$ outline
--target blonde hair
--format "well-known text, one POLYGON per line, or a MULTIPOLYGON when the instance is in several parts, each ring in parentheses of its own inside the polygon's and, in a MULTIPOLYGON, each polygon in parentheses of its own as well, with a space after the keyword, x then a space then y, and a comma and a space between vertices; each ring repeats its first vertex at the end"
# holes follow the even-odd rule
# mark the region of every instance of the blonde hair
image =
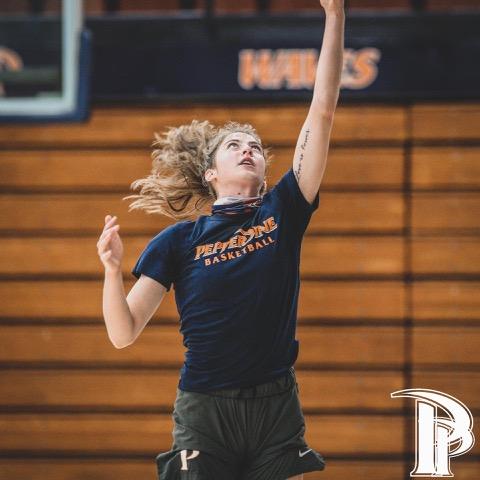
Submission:
MULTIPOLYGON (((217 194, 209 182, 205 181, 204 174, 208 168, 215 168, 215 155, 218 148, 226 136, 234 132, 242 132, 252 135, 261 145, 261 141, 255 129, 249 124, 242 124, 235 122, 228 122, 221 127, 216 127, 209 122, 193 120, 190 125, 183 125, 179 127, 169 127, 162 137, 155 133, 155 140, 152 144, 153 150, 152 155, 152 169, 149 176, 134 181, 129 187, 134 190, 140 187, 139 194, 126 196, 122 200, 133 198, 137 199, 129 205, 129 212, 136 209, 144 210, 148 213, 156 213, 165 215, 178 220, 184 219, 201 212, 205 204, 216 199, 217 194)), ((271 162, 270 152, 267 147, 263 152, 267 168, 271 162)), ((259 196, 265 193, 265 185, 262 185, 259 196)))

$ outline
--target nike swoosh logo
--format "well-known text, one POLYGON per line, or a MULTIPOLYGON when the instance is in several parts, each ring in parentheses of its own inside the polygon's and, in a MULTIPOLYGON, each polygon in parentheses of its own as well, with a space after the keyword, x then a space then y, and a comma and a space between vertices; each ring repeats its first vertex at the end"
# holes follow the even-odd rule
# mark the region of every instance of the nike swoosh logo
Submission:
POLYGON ((309 449, 307 450, 303 452, 302 453, 299 449, 299 457, 303 457, 303 456, 308 453, 313 449, 309 449))

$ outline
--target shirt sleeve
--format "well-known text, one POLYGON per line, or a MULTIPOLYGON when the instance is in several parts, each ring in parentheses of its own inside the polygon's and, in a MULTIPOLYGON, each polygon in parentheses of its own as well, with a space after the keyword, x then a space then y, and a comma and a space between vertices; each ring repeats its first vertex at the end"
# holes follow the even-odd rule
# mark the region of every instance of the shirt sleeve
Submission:
POLYGON ((310 221, 312 215, 319 205, 319 190, 311 204, 305 199, 293 171, 293 167, 291 167, 271 190, 271 194, 281 202, 283 208, 286 212, 290 222, 296 229, 297 233, 302 237, 310 221))
POLYGON ((175 280, 175 276, 177 271, 176 264, 177 258, 175 250, 176 243, 174 236, 176 230, 175 224, 169 226, 163 230, 149 242, 141 254, 131 272, 136 278, 140 278, 141 273, 155 280, 165 286, 167 292, 170 291, 171 285, 175 280))

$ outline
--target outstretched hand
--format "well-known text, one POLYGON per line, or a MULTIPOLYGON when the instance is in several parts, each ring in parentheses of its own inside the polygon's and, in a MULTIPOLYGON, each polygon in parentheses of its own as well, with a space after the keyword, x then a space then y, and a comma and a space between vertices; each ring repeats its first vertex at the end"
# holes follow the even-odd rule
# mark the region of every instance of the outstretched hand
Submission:
POLYGON ((343 11, 344 7, 344 0, 320 0, 320 5, 324 8, 325 12, 334 11, 343 11))

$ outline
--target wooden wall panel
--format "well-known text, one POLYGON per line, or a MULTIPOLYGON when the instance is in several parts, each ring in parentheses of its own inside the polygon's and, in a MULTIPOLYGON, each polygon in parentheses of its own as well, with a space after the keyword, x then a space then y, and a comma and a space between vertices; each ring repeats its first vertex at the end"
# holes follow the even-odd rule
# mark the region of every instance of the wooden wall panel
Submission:
POLYGON ((425 103, 419 102, 411 106, 412 120, 412 139, 416 142, 430 140, 454 141, 477 140, 479 135, 478 131, 478 127, 480 123, 480 103, 465 101, 466 102, 432 103, 425 103))
MULTIPOLYGON (((78 480, 78 477, 99 480, 132 480, 132 478, 148 478, 154 479, 156 475, 156 465, 153 458, 149 460, 130 458, 124 458, 111 460, 85 459, 80 460, 72 458, 64 460, 53 460, 31 459, 27 462, 11 458, 13 459, 0 459, 0 480, 12 480, 12 478, 35 478, 35 480, 78 480)), ((326 470, 319 472, 310 472, 304 476, 309 480, 343 480, 347 478, 360 478, 364 480, 385 480, 385 478, 400 479, 405 467, 403 462, 396 460, 387 461, 366 459, 353 461, 334 458, 328 458, 326 470)), ((468 464, 463 464, 455 470, 455 476, 463 480, 476 480, 477 471, 468 464)))
MULTIPOLYGON (((265 144, 291 145, 295 144, 308 112, 308 106, 305 102, 292 104, 258 105, 255 110, 249 106, 229 105, 223 106, 196 104, 187 106, 173 105, 166 105, 151 107, 100 107, 93 109, 90 121, 83 124, 67 124, 57 123, 49 125, 29 124, 6 124, 0 128, 0 144, 9 148, 27 148, 47 147, 51 148, 96 147, 125 147, 129 146, 148 147, 154 139, 153 132, 163 132, 167 127, 190 123, 192 119, 207 120, 218 125, 233 120, 243 123, 251 123, 257 130, 265 144)), ((332 133, 332 142, 358 140, 381 141, 404 141, 406 135, 405 124, 405 111, 403 107, 383 105, 339 106, 335 116, 335 123, 332 133)))
MULTIPOLYGON (((113 459, 115 460, 88 458, 79 460, 74 458, 69 458, 64 460, 35 458, 25 461, 12 458, 10 459, 0 459, 0 480, 12 480, 12 478, 34 478, 38 480, 78 480, 79 477, 100 480, 130 480, 135 477, 146 478, 155 478, 156 472, 156 465, 153 459, 149 460, 131 458, 113 459)), ((310 472, 304 476, 309 480, 343 480, 347 478, 359 478, 363 480, 370 480, 401 479, 406 468, 412 469, 414 466, 398 460, 347 460, 336 458, 327 458, 327 466, 325 470, 320 472, 310 472)), ((477 461, 465 461, 460 458, 453 459, 452 465, 454 469, 455 478, 462 480, 478 480, 479 466, 477 461)))
MULTIPOLYGON (((167 450, 171 447, 173 422, 170 414, 128 413, 123 415, 103 413, 75 413, 74 415, 65 413, 19 413, 14 415, 0 414, 0 428, 3 433, 0 437, 0 447, 5 454, 14 451, 31 451, 40 454, 61 454, 106 455, 115 452, 120 455, 132 454, 153 456, 162 451, 167 450)), ((324 455, 366 455, 370 454, 397 455, 402 452, 404 429, 401 415, 306 415, 305 417, 307 427, 305 437, 310 445, 324 455)))
MULTIPOLYGON (((116 215, 121 229, 119 235, 148 232, 152 237, 169 225, 173 224, 174 220, 162 215, 146 215, 138 210, 127 212, 132 199, 122 200, 129 192, 121 194, 32 194, 26 195, 8 194, 0 195, 0 232, 10 233, 16 230, 25 233, 47 234, 51 233, 82 236, 86 234, 100 235, 104 225, 104 219, 107 214, 116 215)), ((400 193, 320 193, 320 207, 314 212, 307 230, 307 235, 324 231, 359 232, 401 233, 403 226, 403 200, 400 193)), ((211 215, 211 207, 204 207, 203 214, 211 215)))
POLYGON ((318 318, 331 320, 335 323, 343 320, 350 321, 362 321, 366 319, 370 322, 380 322, 384 320, 400 322, 403 318, 405 313, 405 298, 406 294, 404 286, 401 282, 397 281, 384 282, 380 281, 353 281, 341 282, 337 281, 331 282, 319 282, 301 281, 298 315, 301 319, 306 321, 318 318))
MULTIPOLYGON (((3 299, 1 311, 2 318, 20 321, 25 318, 38 323, 47 324, 53 319, 63 321, 70 319, 93 320, 103 323, 102 303, 103 281, 75 280, 71 281, 34 280, 30 281, 6 281, 0 282, 0 295, 3 299)), ((160 308, 156 313, 154 318, 163 320, 168 319, 177 320, 178 316, 172 290, 164 298, 160 308)), ((124 283, 127 295, 136 280, 131 273, 124 283)))
MULTIPOLYGON (((74 275, 103 276, 103 266, 98 258, 96 244, 99 237, 79 237, 51 238, 18 237, 14 238, 0 238, 0 274, 17 275, 74 275)), ((330 237, 328 241, 317 237, 305 244, 305 249, 302 254, 302 268, 306 274, 313 273, 317 275, 326 274, 399 274, 402 270, 403 240, 399 237, 374 237, 342 238, 330 237), (312 270, 311 262, 313 258, 318 266, 312 270)), ((149 242, 150 237, 122 237, 124 245, 123 270, 125 275, 130 274, 139 256, 149 242)))
MULTIPOLYGON (((418 366, 433 365, 466 366, 474 366, 478 368, 480 365, 480 328, 464 326, 462 327, 452 326, 439 327, 423 326, 418 326, 413 328, 412 351, 414 364, 418 366)), ((478 391, 480 394, 480 384, 477 384, 478 391)))
POLYGON ((456 191, 466 189, 480 188, 480 147, 476 146, 459 146, 450 147, 414 146, 412 153, 412 185, 413 189, 447 189, 456 191))
POLYGON ((150 148, 147 142, 143 148, 121 149, 92 149, 87 148, 77 149, 63 149, 59 148, 48 150, 33 149, 23 150, 4 150, 0 152, 0 167, 2 174, 0 178, 0 185, 3 191, 24 191, 28 192, 37 191, 53 192, 57 190, 97 192, 123 189, 128 195, 130 184, 136 179, 149 175, 151 167, 150 148))
POLYGON ((414 319, 420 321, 428 321, 432 320, 445 322, 453 325, 458 321, 467 320, 473 322, 480 322, 480 281, 471 281, 469 282, 440 280, 434 281, 417 282, 413 284, 412 294, 413 312, 414 319))
POLYGON ((413 193, 412 208, 412 231, 414 234, 419 233, 451 233, 456 232, 464 234, 469 233, 477 235, 480 231, 480 193, 450 192, 445 193, 413 193))
MULTIPOLYGON (((150 411, 172 413, 179 376, 179 368, 169 370, 161 369, 141 369, 141 361, 130 362, 128 370, 120 367, 106 370, 99 369, 79 368, 69 370, 67 365, 63 368, 55 368, 50 370, 37 368, 43 365, 48 365, 48 357, 34 363, 37 367, 6 371, 0 378, 2 394, 0 404, 5 408, 14 408, 21 410, 27 407, 51 412, 72 409, 90 412, 99 410, 114 411, 150 411)), ((337 412, 358 409, 372 413, 387 412, 401 412, 402 401, 392 401, 389 393, 403 388, 402 371, 323 371, 305 370, 298 366, 296 373, 302 407, 306 412, 321 411, 337 412)), ((103 364, 98 362, 99 367, 103 364)))
POLYGON ((403 262, 404 246, 402 237, 334 237, 304 239, 302 247, 301 265, 302 273, 313 275, 318 274, 345 275, 353 275, 400 274, 403 270, 403 262))
POLYGON ((362 366, 375 365, 401 366, 405 360, 403 349, 403 327, 382 327, 378 326, 372 327, 343 327, 327 326, 323 327, 299 326, 297 330, 297 336, 300 341, 302 352, 299 356, 299 363, 333 366, 346 365, 362 366))
POLYGON ((476 417, 480 411, 480 371, 458 371, 458 367, 453 371, 439 371, 438 365, 432 365, 428 367, 420 367, 416 365, 413 374, 412 380, 413 388, 417 386, 438 390, 444 392, 456 392, 457 398, 467 405, 476 417))
MULTIPOLYGON (((298 308, 300 351, 296 369, 307 422, 307 441, 331 459, 330 469, 307 478, 399 478, 412 469, 413 401, 389 398, 392 391, 414 387, 439 389, 464 401, 475 413, 480 412, 478 367, 480 363, 480 264, 479 249, 480 187, 479 150, 480 103, 428 103, 411 105, 340 105, 336 112, 328 165, 321 185, 319 210, 313 215, 302 246, 300 303, 298 308)), ((171 441, 171 412, 184 351, 172 289, 135 344, 119 350, 110 343, 102 316, 103 268, 95 252, 106 213, 118 214, 125 251, 123 270, 127 293, 136 281, 129 271, 150 239, 174 220, 127 210, 130 183, 151 171, 150 147, 154 132, 199 118, 219 124, 231 119, 252 123, 275 155, 267 179, 270 189, 291 166, 295 143, 309 106, 300 103, 256 106, 255 110, 243 105, 165 105, 158 107, 96 107, 86 124, 2 125, 0 129, 0 287, 0 334, 4 340, 0 356, 2 404, 0 448, 7 453, 0 461, 0 478, 12 478, 17 454, 25 469, 43 464, 41 474, 56 479, 84 478, 91 471, 96 478, 112 478, 108 456, 122 457, 114 476, 155 475, 154 455, 169 448, 171 441), (81 470, 90 456, 89 470, 81 470)), ((453 464, 456 478, 478 480, 479 445, 473 452, 453 464)))
MULTIPOLYGON (((308 322, 320 319, 342 322, 361 321, 368 320, 375 323, 386 321, 400 322, 404 316, 405 302, 405 288, 401 281, 350 281, 346 282, 310 281, 304 280, 301 285, 298 313, 300 320, 308 322)), ((103 281, 78 280, 58 281, 42 279, 41 281, 0 281, 0 295, 2 299, 1 318, 21 320, 26 318, 39 324, 47 323, 53 319, 63 321, 67 319, 91 319, 103 324, 101 301, 102 297, 103 281)), ((178 319, 174 298, 174 292, 172 289, 165 297, 153 318, 152 322, 178 319)), ((136 280, 129 273, 124 283, 127 294, 136 280)))
POLYGON ((421 237, 413 238, 412 243, 412 268, 416 274, 480 274, 480 241, 479 236, 457 237, 421 237))
POLYGON ((320 201, 318 210, 314 213, 307 229, 309 234, 318 233, 325 231, 334 231, 352 233, 380 232, 385 233, 401 233, 403 229, 404 202, 400 193, 391 193, 372 192, 368 193, 320 193, 320 201))
POLYGON ((303 476, 307 480, 331 480, 351 478, 361 478, 367 480, 384 480, 388 475, 388 478, 401 478, 403 472, 405 467, 403 462, 394 460, 387 462, 380 460, 376 461, 368 460, 344 461, 334 458, 327 458, 327 466, 324 471, 318 472, 311 472, 303 476))
MULTIPOLYGON (((365 9, 384 10, 397 9, 406 10, 410 9, 409 0, 349 0, 348 5, 349 10, 365 9)), ((319 4, 308 0, 271 0, 271 10, 275 12, 298 12, 299 9, 319 12, 318 11, 319 4)))
POLYGON ((383 10, 410 10, 411 6, 409 0, 348 0, 348 9, 355 10, 360 9, 383 10))
MULTIPOLYGON (((322 184, 321 191, 326 189, 335 188, 342 191, 350 189, 393 189, 401 191, 404 180, 404 153, 402 147, 375 147, 361 146, 354 148, 346 146, 332 146, 329 150, 329 158, 322 184)), ((286 170, 292 163, 293 153, 287 149, 279 149, 279 157, 283 159, 284 154, 286 158, 282 171, 286 170)))
MULTIPOLYGON (((147 365, 167 365, 180 367, 183 362, 183 353, 185 349, 177 325, 160 325, 147 327, 135 343, 123 349, 117 349, 109 342, 105 326, 74 326, 54 325, 38 327, 39 326, 2 326, 0 330, 7 343, 0 353, 0 361, 4 363, 13 362, 46 362, 57 365, 63 362, 79 365, 89 365, 93 362, 106 365, 119 365, 135 361, 138 366, 147 365)), ((298 365, 311 365, 327 367, 340 366, 401 366, 404 360, 403 353, 403 329, 399 327, 380 327, 346 326, 337 328, 328 326, 298 325, 297 330, 301 353, 298 365)))
MULTIPOLYGON (((37 192, 42 191, 50 193, 58 191, 93 193, 115 191, 118 196, 135 192, 128 189, 134 179, 146 177, 150 173, 151 165, 150 150, 147 143, 143 148, 107 149, 101 148, 26 150, 0 150, 0 187, 2 191, 15 192, 37 192), (42 168, 37 168, 40 161, 42 168)), ((403 180, 403 150, 399 147, 377 147, 361 146, 356 148, 344 147, 332 147, 329 151, 329 161, 322 184, 322 191, 325 187, 348 188, 392 188, 401 189, 403 180)), ((268 188, 273 187, 285 172, 292 166, 294 151, 292 146, 276 146, 271 148, 272 162, 267 171, 268 188)))

